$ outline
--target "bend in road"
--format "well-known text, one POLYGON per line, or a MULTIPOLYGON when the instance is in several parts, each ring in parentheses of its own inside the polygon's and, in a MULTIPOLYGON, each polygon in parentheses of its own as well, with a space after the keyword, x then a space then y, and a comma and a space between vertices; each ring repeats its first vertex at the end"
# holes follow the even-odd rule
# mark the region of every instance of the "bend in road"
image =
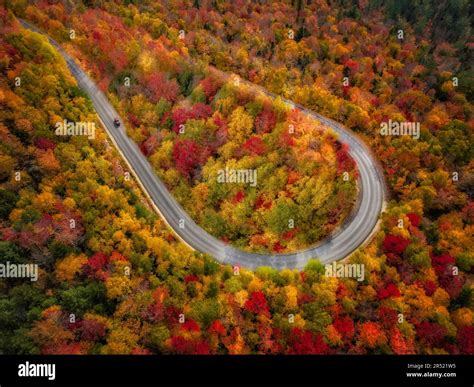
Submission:
MULTIPOLYGON (((370 237, 377 223, 384 204, 386 193, 384 177, 378 163, 372 156, 369 148, 354 134, 336 122, 318 114, 288 100, 283 100, 290 106, 298 109, 302 112, 315 118, 336 132, 342 142, 349 144, 349 153, 356 163, 359 171, 359 192, 358 205, 349 218, 338 231, 316 245, 304 250, 292 253, 276 254, 266 254, 252 253, 237 249, 212 236, 195 223, 179 204, 154 172, 150 164, 138 147, 127 135, 124 129, 124 123, 104 94, 88 76, 60 46, 56 41, 47 37, 52 45, 56 48, 65 60, 80 88, 86 92, 92 101, 98 115, 110 137, 155 208, 180 239, 193 249, 208 254, 221 263, 253 269, 263 266, 268 266, 278 269, 288 268, 303 269, 309 259, 319 259, 323 264, 342 259, 351 254, 370 237), (120 127, 115 129, 112 121, 119 117, 120 127), (184 220, 184 229, 180 226, 184 220)), ((244 81, 248 85, 273 98, 277 97, 260 86, 244 81)), ((25 28, 44 35, 40 30, 25 21, 20 21, 25 28)))

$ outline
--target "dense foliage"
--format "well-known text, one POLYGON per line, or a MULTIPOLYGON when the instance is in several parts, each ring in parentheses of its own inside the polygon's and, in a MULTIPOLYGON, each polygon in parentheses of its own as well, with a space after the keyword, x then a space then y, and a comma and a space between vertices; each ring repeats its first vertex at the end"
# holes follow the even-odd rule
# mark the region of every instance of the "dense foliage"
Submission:
POLYGON ((372 7, 376 2, 341 2, 329 5, 325 1, 249 2, 194 1, 160 2, 91 2, 95 5, 38 2, 33 6, 14 0, 0 14, 0 259, 4 262, 32 262, 40 264, 40 281, 33 283, 12 279, 0 281, 0 353, 198 353, 286 353, 290 354, 377 353, 457 353, 474 354, 474 335, 472 301, 473 233, 472 92, 466 58, 472 47, 464 38, 465 26, 444 42, 429 24, 412 27, 401 12, 372 7), (65 44, 72 55, 82 61, 126 118, 129 132, 186 208, 186 197, 197 211, 215 211, 202 220, 218 230, 239 225, 222 235, 245 245, 255 229, 240 231, 257 207, 267 213, 268 241, 251 243, 276 250, 310 242, 296 233, 287 240, 278 220, 287 212, 288 200, 303 192, 311 171, 327 171, 328 191, 336 187, 329 177, 342 172, 337 163, 347 161, 344 150, 328 132, 319 133, 318 123, 307 123, 308 132, 291 138, 277 129, 292 120, 304 120, 297 111, 288 112, 282 103, 253 95, 210 69, 208 64, 240 76, 344 123, 367 141, 383 164, 391 197, 374 240, 351 256, 348 262, 365 264, 365 280, 328 278, 321 263, 312 260, 302 272, 261 268, 254 272, 232 269, 183 246, 152 211, 134 182, 124 179, 125 169, 100 128, 94 141, 83 137, 60 138, 54 135, 54 123, 60 119, 96 121, 90 101, 80 92, 62 60, 44 38, 21 28, 12 13, 28 19, 65 44), (248 187, 233 187, 230 192, 219 193, 204 176, 232 156, 240 163, 271 164, 272 184, 265 193, 288 192, 285 196, 261 196, 248 187), (379 136, 380 121, 389 119, 421 121, 421 138, 379 136), (316 155, 333 157, 301 170, 316 155), (220 197, 232 205, 231 212, 215 206, 220 197), (224 218, 242 213, 241 223, 224 218), (69 42, 69 28, 74 28, 77 38, 69 42), (122 80, 128 76, 132 86, 127 89, 122 80), (14 171, 21 171, 21 181, 14 180, 14 171), (396 38, 401 24, 405 39, 396 38), (458 75, 460 84, 454 87, 452 77, 458 75), (294 29, 294 39, 288 39, 288 29, 294 29), (15 86, 15 77, 21 77, 21 86, 15 86), (179 124, 186 124, 181 138, 179 124), (342 84, 346 75, 350 86, 342 84), (311 149, 307 155, 297 150, 311 149))
MULTIPOLYGON (((280 100, 274 102, 267 96, 259 95, 250 87, 217 71, 194 63, 183 48, 179 39, 175 41, 145 33, 140 22, 135 27, 102 10, 87 10, 64 23, 74 29, 77 39, 70 41, 76 50, 74 55, 81 57, 102 88, 109 91, 119 110, 128 121, 128 134, 138 143, 158 174, 191 216, 210 233, 241 248, 257 251, 285 251, 305 248, 328 236, 350 213, 356 197, 357 171, 345 148, 337 140, 337 136, 314 119, 289 108, 280 100), (255 181, 231 183, 219 181, 219 173, 230 170, 255 172, 255 181), (121 35, 122 48, 111 47, 114 39, 109 37, 121 35)), ((55 24, 53 34, 63 41, 68 32, 55 24)), ((30 7, 26 13, 38 12, 30 7)))

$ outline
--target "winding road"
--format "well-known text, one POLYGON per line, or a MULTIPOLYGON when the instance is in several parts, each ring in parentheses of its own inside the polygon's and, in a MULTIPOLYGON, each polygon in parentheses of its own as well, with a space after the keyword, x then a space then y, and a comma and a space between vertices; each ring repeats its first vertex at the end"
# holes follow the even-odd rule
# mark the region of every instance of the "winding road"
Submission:
MULTIPOLYGON (((119 115, 103 93, 89 77, 61 47, 58 43, 22 19, 21 24, 26 28, 46 36, 63 57, 81 89, 85 91, 90 98, 105 129, 155 209, 183 242, 193 249, 211 256, 221 263, 253 269, 263 266, 268 266, 279 270, 285 268, 303 269, 309 259, 318 259, 324 264, 345 258, 355 251, 360 246, 369 240, 375 229, 386 199, 386 189, 383 174, 378 163, 372 156, 370 149, 353 133, 338 123, 285 99, 287 105, 315 118, 328 127, 332 128, 339 136, 340 141, 349 145, 349 152, 359 168, 359 193, 358 204, 351 215, 337 231, 316 245, 304 250, 292 253, 276 254, 263 254, 246 252, 233 247, 214 237, 198 226, 178 203, 154 172, 152 167, 135 142, 127 136, 123 120, 119 119, 121 124, 120 128, 114 128, 113 119, 119 115)), ((261 87, 242 80, 256 90, 273 98, 277 97, 261 87)))

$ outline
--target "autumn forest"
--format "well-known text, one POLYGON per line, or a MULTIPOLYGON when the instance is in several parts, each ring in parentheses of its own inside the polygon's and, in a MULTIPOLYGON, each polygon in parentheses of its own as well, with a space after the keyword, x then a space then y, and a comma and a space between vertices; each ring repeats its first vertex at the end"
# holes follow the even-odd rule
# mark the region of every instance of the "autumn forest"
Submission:
POLYGON ((0 265, 37 265, 37 279, 0 278, 0 354, 467 354, 474 355, 473 275, 474 271, 474 153, 472 4, 468 1, 326 0, 251 0, 37 1, 12 0, 0 3, 0 265), (124 130, 167 189, 196 225, 220 242, 244 252, 271 256, 272 264, 282 256, 325 245, 335 248, 330 242, 354 220, 367 187, 345 137, 318 116, 340 124, 365 145, 381 174, 384 200, 380 213, 373 203, 365 204, 377 219, 372 231, 338 263, 346 267, 364 269, 356 275, 328 275, 329 263, 313 255, 302 268, 264 265, 255 269, 227 264, 189 245, 155 207, 109 133, 88 94, 80 87, 66 60, 45 35, 55 40, 93 80, 121 118, 113 130, 124 130), (58 134, 58 123, 91 123, 90 135, 58 134), (42 34, 25 27, 23 21, 37 28, 42 34))

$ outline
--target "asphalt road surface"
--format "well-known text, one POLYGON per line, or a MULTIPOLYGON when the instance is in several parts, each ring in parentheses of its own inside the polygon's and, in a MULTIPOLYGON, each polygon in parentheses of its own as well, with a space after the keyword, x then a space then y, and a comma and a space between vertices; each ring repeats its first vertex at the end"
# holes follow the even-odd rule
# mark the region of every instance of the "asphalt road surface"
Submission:
MULTIPOLYGON (((341 227, 331 235, 316 245, 304 250, 292 253, 272 254, 249 253, 233 247, 214 237, 197 225, 177 202, 154 172, 150 164, 134 142, 126 134, 123 121, 106 97, 96 85, 67 53, 52 39, 48 37, 52 45, 56 47, 66 61, 80 88, 85 91, 92 101, 97 113, 109 135, 155 208, 180 239, 195 250, 208 254, 221 263, 252 269, 263 266, 269 266, 277 269, 290 268, 303 269, 309 259, 319 259, 323 264, 346 258, 371 237, 376 226, 385 201, 386 191, 383 174, 377 161, 373 158, 369 148, 353 133, 336 122, 331 120, 290 101, 285 100, 289 107, 295 108, 317 119, 338 133, 340 141, 349 145, 349 153, 356 163, 359 171, 359 195, 355 209, 341 227), (113 121, 117 117, 121 124, 119 128, 114 128, 113 121)), ((242 80, 241 81, 272 98, 276 96, 261 87, 242 80)), ((21 21, 24 27, 42 34, 39 30, 25 21, 21 21)))

